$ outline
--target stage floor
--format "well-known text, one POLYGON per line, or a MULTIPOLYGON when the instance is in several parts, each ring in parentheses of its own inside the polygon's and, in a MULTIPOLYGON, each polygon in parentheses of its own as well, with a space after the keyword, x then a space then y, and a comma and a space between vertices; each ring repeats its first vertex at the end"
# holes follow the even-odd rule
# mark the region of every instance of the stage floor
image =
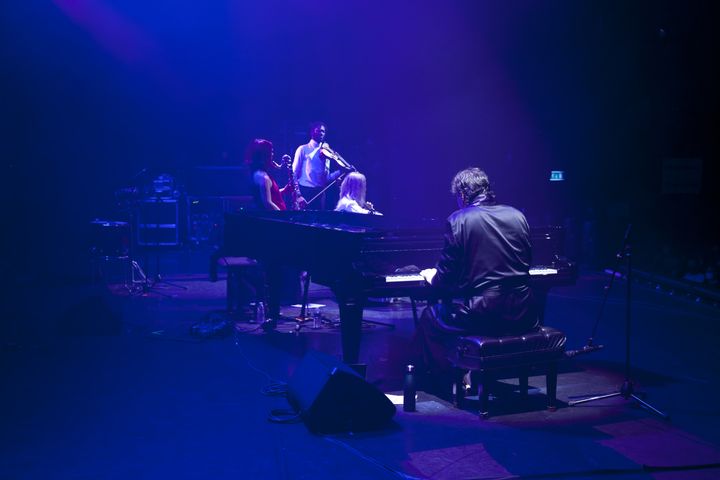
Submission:
MULTIPOLYGON (((3 424, 0 451, 0 478, 176 478, 351 479, 408 478, 610 478, 707 479, 720 477, 720 419, 718 373, 720 309, 640 283, 633 289, 631 348, 632 378, 649 403, 672 416, 668 422, 619 397, 571 407, 566 404, 577 395, 617 392, 625 377, 625 282, 615 282, 595 337, 605 349, 564 361, 559 370, 557 412, 545 411, 545 377, 531 377, 530 400, 521 403, 512 392, 514 381, 504 381, 500 389, 509 392, 495 400, 492 417, 483 421, 471 410, 457 410, 444 400, 420 391, 417 413, 398 412, 389 428, 377 432, 321 436, 311 434, 302 423, 282 424, 268 422, 270 410, 289 407, 285 398, 263 395, 264 386, 287 381, 305 353, 312 349, 335 355, 340 353, 337 305, 328 289, 313 285, 309 300, 326 306, 317 330, 309 322, 297 331, 295 321, 281 322, 276 330, 266 334, 240 317, 232 318, 232 329, 217 338, 202 339, 191 335, 191 327, 199 322, 225 319, 225 278, 213 283, 197 268, 164 276, 169 283, 135 296, 120 286, 70 284, 31 286, 13 293, 6 318, 1 367, 3 424)), ((367 323, 363 328, 360 359, 368 364, 367 379, 387 394, 401 394, 403 367, 409 362, 413 320, 408 299, 379 300, 366 309, 365 320, 390 324, 367 323)), ((547 305, 546 323, 567 332, 569 350, 585 345, 600 308, 605 274, 585 271, 576 286, 553 289, 547 305)), ((286 305, 282 314, 294 318, 299 309, 286 305)))

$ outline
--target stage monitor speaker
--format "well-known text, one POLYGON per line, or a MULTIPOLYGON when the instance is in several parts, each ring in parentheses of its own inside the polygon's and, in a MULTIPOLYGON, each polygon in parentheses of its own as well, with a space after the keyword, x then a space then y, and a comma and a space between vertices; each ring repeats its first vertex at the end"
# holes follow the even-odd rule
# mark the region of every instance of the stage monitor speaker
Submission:
POLYGON ((318 352, 311 351, 305 356, 289 381, 288 388, 288 398, 291 405, 300 412, 303 420, 310 431, 317 433, 359 432, 379 429, 385 427, 396 413, 395 405, 378 389, 367 382, 351 368, 332 357, 318 352))

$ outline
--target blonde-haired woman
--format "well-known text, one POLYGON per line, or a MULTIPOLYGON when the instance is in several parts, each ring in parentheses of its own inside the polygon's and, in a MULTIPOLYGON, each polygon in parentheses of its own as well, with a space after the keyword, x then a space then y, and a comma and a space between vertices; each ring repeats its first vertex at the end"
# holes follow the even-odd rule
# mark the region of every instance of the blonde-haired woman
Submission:
POLYGON ((366 201, 366 188, 367 184, 366 177, 362 174, 358 172, 350 172, 343 180, 340 189, 340 198, 336 206, 335 211, 343 211, 366 214, 370 213, 380 215, 380 213, 375 211, 371 203, 366 201))

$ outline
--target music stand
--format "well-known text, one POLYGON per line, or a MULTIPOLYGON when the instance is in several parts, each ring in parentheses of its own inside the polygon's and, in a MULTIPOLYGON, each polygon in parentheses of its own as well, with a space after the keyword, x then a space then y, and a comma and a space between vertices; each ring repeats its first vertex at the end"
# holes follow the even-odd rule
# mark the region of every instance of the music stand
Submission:
MULTIPOLYGON (((625 378, 623 383, 617 392, 592 396, 578 400, 568 402, 569 407, 598 400, 620 396, 627 400, 635 400, 640 406, 664 419, 669 419, 669 415, 659 410, 643 400, 635 394, 634 382, 632 381, 631 372, 630 354, 631 344, 630 340, 631 324, 632 280, 632 256, 631 245, 629 240, 632 224, 628 224, 621 249, 616 255, 616 261, 611 280, 609 284, 606 288, 606 293, 605 298, 607 298, 607 292, 612 284, 612 279, 617 275, 617 267, 621 259, 625 259, 626 263, 626 284, 625 339, 626 343, 625 347, 625 378)), ((588 344, 592 344, 593 337, 591 337, 588 344)))

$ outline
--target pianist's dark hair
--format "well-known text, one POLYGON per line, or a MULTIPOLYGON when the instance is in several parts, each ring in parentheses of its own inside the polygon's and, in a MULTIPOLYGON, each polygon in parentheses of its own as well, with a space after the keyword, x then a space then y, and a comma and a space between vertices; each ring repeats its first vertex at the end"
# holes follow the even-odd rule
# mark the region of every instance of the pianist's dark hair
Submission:
POLYGON ((267 167, 272 157, 273 145, 270 141, 263 139, 255 139, 248 145, 245 156, 245 162, 250 166, 251 172, 260 169, 265 170, 267 167))
POLYGON ((495 194, 490 188, 489 178, 485 172, 478 168, 468 168, 457 173, 453 179, 451 185, 451 192, 455 195, 462 195, 468 205, 480 195, 485 195, 487 202, 494 202, 495 198, 495 194))

